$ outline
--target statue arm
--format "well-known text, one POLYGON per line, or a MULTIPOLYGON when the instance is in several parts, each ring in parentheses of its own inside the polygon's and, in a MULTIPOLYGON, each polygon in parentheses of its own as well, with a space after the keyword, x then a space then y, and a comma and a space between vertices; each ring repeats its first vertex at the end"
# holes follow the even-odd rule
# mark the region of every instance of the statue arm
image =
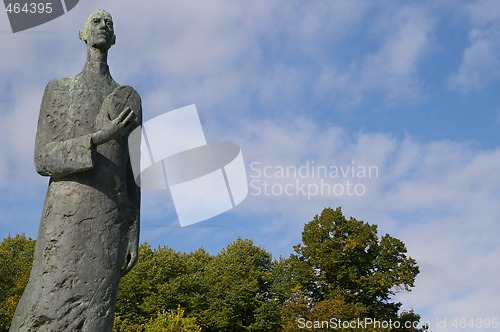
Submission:
POLYGON ((136 185, 129 161, 127 169, 127 180, 129 204, 129 227, 127 231, 127 245, 125 263, 122 269, 122 276, 129 272, 138 259, 140 224, 140 203, 141 199, 140 194, 140 187, 136 185))
POLYGON ((59 101, 54 94, 56 81, 50 81, 46 87, 42 101, 38 122, 38 126, 35 145, 35 166, 38 173, 45 176, 62 175, 88 170, 94 168, 94 150, 92 147, 92 135, 90 134, 74 138, 66 139, 58 139, 61 128, 57 114, 53 114, 54 110, 51 106, 59 101))
MULTIPOLYGON (((122 270, 122 275, 124 275, 132 269, 133 265, 137 262, 138 256, 139 245, 140 215, 141 193, 140 187, 136 183, 132 169, 130 157, 127 166, 127 189, 129 205, 129 221, 128 238, 126 258, 126 262, 124 267, 122 270)), ((136 120, 136 125, 142 125, 142 112, 140 108, 136 120)), ((131 146, 129 149, 135 149, 140 148, 131 146)))

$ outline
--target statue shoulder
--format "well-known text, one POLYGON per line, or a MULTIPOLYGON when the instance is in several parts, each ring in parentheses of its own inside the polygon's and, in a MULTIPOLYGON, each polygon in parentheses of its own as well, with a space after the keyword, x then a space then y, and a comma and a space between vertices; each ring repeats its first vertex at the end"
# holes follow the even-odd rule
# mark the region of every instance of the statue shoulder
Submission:
POLYGON ((54 79, 48 82, 45 89, 45 93, 56 91, 64 90, 68 90, 76 83, 77 79, 77 77, 67 77, 69 78, 64 78, 54 79))

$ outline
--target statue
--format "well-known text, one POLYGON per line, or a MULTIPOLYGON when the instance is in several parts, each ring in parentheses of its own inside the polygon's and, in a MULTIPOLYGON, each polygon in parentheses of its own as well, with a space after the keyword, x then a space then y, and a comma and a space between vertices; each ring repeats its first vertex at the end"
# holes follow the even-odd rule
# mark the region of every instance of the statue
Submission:
POLYGON ((119 86, 110 75, 107 63, 108 51, 115 41, 112 17, 105 10, 97 10, 90 14, 79 37, 87 44, 87 61, 82 72, 74 77, 54 80, 48 83, 42 100, 35 146, 35 163, 37 172, 50 178, 39 229, 33 266, 28 284, 15 312, 10 331, 90 331, 95 332, 112 331, 119 278, 131 269, 137 259, 139 232, 140 189, 134 181, 129 158, 128 134, 141 123, 141 100, 136 91, 128 86, 119 86))

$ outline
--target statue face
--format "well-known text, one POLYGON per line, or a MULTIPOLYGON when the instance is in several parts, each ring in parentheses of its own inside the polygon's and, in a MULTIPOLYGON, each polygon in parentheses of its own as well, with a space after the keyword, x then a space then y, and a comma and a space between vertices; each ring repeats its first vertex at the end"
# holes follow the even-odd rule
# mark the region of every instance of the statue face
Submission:
POLYGON ((86 42, 88 46, 104 50, 108 50, 115 42, 115 38, 113 26, 113 22, 111 17, 106 11, 98 10, 90 15, 85 25, 83 32, 84 35, 82 39, 86 42))

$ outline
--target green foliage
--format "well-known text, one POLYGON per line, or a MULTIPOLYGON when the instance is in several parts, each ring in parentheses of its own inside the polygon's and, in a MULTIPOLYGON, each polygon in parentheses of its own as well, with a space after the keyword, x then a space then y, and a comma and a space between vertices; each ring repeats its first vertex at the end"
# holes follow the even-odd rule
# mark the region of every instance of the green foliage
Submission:
MULTIPOLYGON (((414 281, 419 271, 416 261, 406 255, 407 250, 403 242, 386 234, 379 240, 376 226, 351 218, 345 218, 340 208, 334 209, 327 208, 305 225, 302 235, 302 244, 294 247, 295 252, 288 260, 289 270, 292 276, 289 285, 290 289, 302 290, 300 294, 309 305, 309 315, 315 319, 328 319, 333 317, 345 320, 351 320, 364 317, 382 320, 402 320, 398 313, 401 303, 390 303, 391 296, 400 290, 409 291, 414 287, 414 281)), ((411 316, 418 321, 419 316, 411 316)))
POLYGON ((169 313, 163 311, 157 313, 156 317, 151 318, 146 324, 135 324, 123 319, 119 316, 115 316, 113 331, 118 332, 202 332, 201 328, 197 324, 195 318, 190 318, 184 317, 184 311, 179 305, 177 309, 169 313))
POLYGON ((201 249, 191 254, 185 254, 179 253, 170 248, 165 247, 152 250, 148 243, 140 245, 139 254, 140 259, 131 271, 121 279, 119 289, 116 316, 133 324, 144 324, 166 308, 176 308, 179 304, 186 309, 186 304, 190 304, 189 295, 196 285, 189 285, 192 280, 191 272, 205 262, 211 256, 201 249), (197 259, 184 259, 190 255, 195 256, 197 259))
POLYGON ((191 310, 196 307, 205 291, 202 278, 207 265, 214 258, 201 248, 190 254, 180 253, 168 247, 159 247, 154 251, 149 244, 145 243, 139 247, 139 260, 131 271, 123 277, 120 283, 116 310, 114 332, 149 331, 163 331, 157 329, 164 328, 168 331, 183 331, 176 330, 175 319, 184 321, 186 331, 198 331, 193 328, 196 318, 184 317, 184 308, 191 310), (165 313, 170 310, 170 314, 165 313))
POLYGON ((114 320, 113 332, 144 332, 144 324, 139 324, 132 322, 128 319, 124 319, 120 316, 119 315, 115 315, 114 320))
POLYGON ((8 331, 14 313, 21 296, 28 281, 32 265, 35 246, 35 240, 28 238, 24 235, 9 236, 0 243, 0 332, 8 331))
MULTIPOLYGON (((304 331, 298 327, 298 319, 322 321, 334 318, 345 321, 367 318, 405 322, 419 322, 421 317, 412 311, 400 312, 401 303, 390 302, 395 292, 411 290, 419 270, 415 260, 408 256, 403 242, 388 235, 378 236, 376 226, 351 218, 345 218, 340 208, 334 209, 327 208, 305 225, 302 234, 302 243, 294 247, 294 253, 288 258, 273 259, 270 253, 254 245, 252 241, 239 238, 214 256, 201 249, 188 253, 180 253, 168 247, 151 248, 147 243, 140 245, 138 263, 120 282, 113 332, 206 331, 304 331)), ((0 332, 7 331, 15 309, 29 278, 33 257, 35 242, 24 235, 5 238, 0 244, 0 332)), ((382 329, 370 328, 370 331, 386 331, 382 329)), ((423 329, 410 331, 427 331, 423 329)))
POLYGON ((153 251, 147 243, 140 246, 139 262, 122 280, 120 284, 118 302, 116 311, 117 321, 115 325, 120 325, 121 330, 116 327, 116 331, 127 331, 125 326, 133 326, 137 329, 150 321, 160 313, 180 306, 189 312, 189 317, 195 317, 199 325, 206 331, 271 331, 279 325, 280 307, 279 302, 270 300, 272 256, 264 250, 253 245, 252 241, 239 239, 213 257, 201 248, 190 254, 176 252, 170 248, 159 248, 153 251))
POLYGON ((207 268, 204 277, 204 282, 208 286, 205 295, 207 299, 205 310, 197 310, 202 325, 208 331, 271 331, 276 327, 276 323, 279 318, 279 303, 270 300, 270 295, 272 259, 271 255, 264 250, 253 245, 253 241, 238 239, 214 257, 207 268))
POLYGON ((182 310, 180 306, 175 310, 168 314, 164 310, 162 313, 158 313, 156 318, 152 319, 147 323, 145 325, 145 332, 201 332, 201 328, 196 324, 196 318, 188 318, 184 317, 184 310, 182 310))

